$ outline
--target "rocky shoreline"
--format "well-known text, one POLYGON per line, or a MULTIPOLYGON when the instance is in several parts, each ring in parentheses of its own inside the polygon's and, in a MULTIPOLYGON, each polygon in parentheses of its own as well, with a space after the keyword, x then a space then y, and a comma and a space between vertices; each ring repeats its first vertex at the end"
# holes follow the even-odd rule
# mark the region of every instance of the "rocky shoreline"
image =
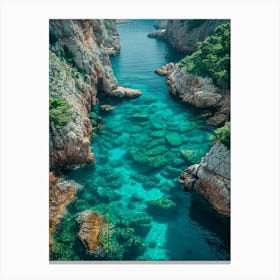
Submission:
MULTIPOLYGON (((54 171, 62 171, 86 164, 95 163, 95 156, 91 149, 91 139, 98 124, 99 116, 91 110, 98 105, 100 95, 123 99, 137 98, 142 95, 141 91, 120 86, 113 72, 109 56, 117 55, 120 51, 121 46, 116 24, 130 23, 129 20, 108 20, 50 20, 50 62, 49 67, 50 113, 49 158, 50 162, 49 197, 49 239, 50 253, 55 242, 53 235, 58 225, 65 215, 67 206, 75 200, 78 187, 74 182, 64 180, 54 175, 54 171)), ((220 126, 230 119, 230 97, 228 93, 219 91, 214 85, 211 79, 192 75, 177 64, 169 63, 154 71, 158 74, 166 76, 166 80, 170 93, 185 103, 200 109, 212 109, 203 116, 209 125, 220 126)), ((200 162, 189 167, 181 174, 180 180, 186 190, 195 192, 207 199, 219 213, 230 217, 230 151, 222 143, 216 143, 200 162)), ((177 20, 156 23, 157 30, 147 36, 154 38, 166 39, 172 47, 184 52, 193 51, 196 47, 197 41, 211 33, 216 24, 204 23, 194 28, 200 35, 194 38, 190 30, 189 23, 185 24, 177 20), (174 39, 181 36, 187 27, 189 37, 188 41, 174 39)), ((83 245, 88 255, 104 256, 106 250, 103 248, 102 239, 108 232, 108 221, 101 214, 88 209, 80 212, 76 220, 79 225, 79 231, 76 236, 83 245)), ((134 220, 129 221, 130 230, 129 237, 124 237, 126 232, 119 232, 119 238, 128 240, 125 248, 129 252, 134 247, 143 252, 144 244, 142 238, 150 227, 150 219, 142 215, 133 225, 134 220), (140 229, 142 237, 138 238, 133 232, 140 229)), ((155 147, 153 158, 144 148, 139 150, 132 149, 127 152, 134 162, 143 164, 153 169, 166 165, 169 161, 162 155, 166 152, 155 147)), ((167 198, 146 201, 147 207, 151 215, 160 216, 160 215, 171 216, 175 210, 176 203, 167 198)), ((164 138, 172 148, 178 146, 183 143, 177 133, 170 133, 164 136, 164 131, 153 131, 155 137, 164 138)), ((194 156, 191 150, 180 150, 182 156, 192 163, 194 156)), ((141 122, 150 121, 146 115, 136 113, 130 117, 141 122)), ((115 110, 114 106, 105 104, 100 110, 107 111, 115 110)), ((100 191, 97 195, 111 198, 108 192, 104 193, 100 191)), ((170 170, 176 173, 178 169, 170 170)), ((126 253, 120 252, 120 256, 126 253)))
POLYGON ((216 143, 210 150, 201 160, 199 164, 192 165, 183 171, 180 177, 180 181, 184 186, 185 190, 190 191, 194 191, 209 201, 209 202, 214 208, 218 212, 226 216, 230 216, 230 150, 221 143, 216 143))
POLYGON ((228 20, 214 20, 210 19, 200 20, 187 20, 171 19, 166 20, 157 20, 154 26, 157 30, 148 34, 148 37, 152 38, 156 38, 165 39, 171 47, 181 52, 188 54, 193 52, 197 50, 197 43, 203 40, 213 33, 216 27, 224 23, 228 22, 228 20))
MULTIPOLYGON (((49 20, 50 44, 49 75, 50 105, 54 104, 51 113, 53 118, 50 122, 49 156, 50 170, 72 169, 74 167, 95 162, 95 157, 90 147, 91 139, 94 129, 89 114, 94 106, 98 104, 98 95, 102 94, 118 98, 134 98, 141 95, 142 91, 119 86, 112 69, 109 56, 116 55, 120 52, 120 41, 115 20, 49 20), (67 111, 60 109, 68 107, 67 111)), ((63 216, 65 208, 74 198, 74 185, 66 189, 67 182, 54 186, 50 178, 50 246, 53 242, 52 234, 63 216)))
POLYGON ((210 125, 217 126, 221 126, 227 121, 229 121, 230 115, 230 98, 229 94, 225 92, 223 93, 217 88, 214 86, 213 81, 209 78, 205 78, 193 75, 187 72, 185 68, 173 63, 170 63, 155 70, 156 73, 163 76, 166 76, 166 82, 169 87, 169 93, 179 98, 182 102, 193 106, 200 109, 211 109, 207 115, 202 115, 202 118, 207 118, 206 123, 210 125))

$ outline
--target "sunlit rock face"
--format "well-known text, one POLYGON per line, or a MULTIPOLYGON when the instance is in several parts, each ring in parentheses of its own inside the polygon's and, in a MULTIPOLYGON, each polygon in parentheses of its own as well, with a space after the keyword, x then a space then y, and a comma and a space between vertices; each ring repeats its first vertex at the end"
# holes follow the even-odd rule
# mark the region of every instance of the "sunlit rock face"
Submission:
POLYGON ((184 185, 186 190, 193 190, 208 200, 219 213, 229 216, 230 214, 230 150, 221 143, 216 143, 205 156, 204 156, 199 164, 196 164, 189 167, 180 175, 181 181, 184 185))

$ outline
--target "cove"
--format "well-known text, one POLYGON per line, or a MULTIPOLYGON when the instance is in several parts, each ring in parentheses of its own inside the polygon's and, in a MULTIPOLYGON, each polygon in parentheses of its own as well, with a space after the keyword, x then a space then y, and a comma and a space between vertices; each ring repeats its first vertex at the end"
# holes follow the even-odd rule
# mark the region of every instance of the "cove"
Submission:
POLYGON ((230 260, 230 244, 229 219, 217 214, 207 202, 193 193, 183 191, 178 178, 183 169, 200 161, 201 157, 211 148, 209 138, 213 130, 200 119, 201 112, 180 103, 169 95, 164 78, 153 73, 155 69, 171 61, 176 62, 183 56, 169 48, 164 41, 147 38, 147 34, 153 30, 153 20, 134 20, 133 23, 118 25, 122 47, 119 55, 111 58, 113 69, 120 85, 141 90, 144 94, 136 99, 122 101, 104 96, 99 97, 101 104, 109 104, 115 106, 115 110, 96 112, 101 115, 103 128, 96 132, 92 141, 92 149, 96 157, 96 163, 67 172, 66 177, 79 183, 82 187, 77 193, 77 198, 68 208, 68 213, 57 228, 54 238, 62 237, 68 242, 75 260, 153 260, 157 261, 174 260, 230 260), (88 208, 105 216, 113 227, 108 240, 114 252, 111 259, 87 255, 76 238, 78 230, 75 220, 78 213, 88 208), (149 219, 150 226, 134 232, 140 246, 133 246, 128 250, 118 254, 127 240, 113 236, 133 226, 126 225, 124 221, 140 214, 142 220, 149 219), (147 202, 166 197, 175 203, 172 212, 162 213, 149 209, 147 202), (181 150, 198 151, 199 156, 189 159, 182 155, 181 150))

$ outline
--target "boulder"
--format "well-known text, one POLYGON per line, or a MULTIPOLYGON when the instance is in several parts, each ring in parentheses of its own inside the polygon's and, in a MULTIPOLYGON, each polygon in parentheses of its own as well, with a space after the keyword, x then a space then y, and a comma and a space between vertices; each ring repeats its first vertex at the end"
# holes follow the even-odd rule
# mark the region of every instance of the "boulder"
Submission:
POLYGON ((99 239, 106 221, 104 217, 100 214, 96 213, 91 210, 87 210, 82 212, 81 212, 77 218, 77 221, 80 225, 80 229, 78 235, 79 238, 89 253, 94 253, 101 245, 99 239))
POLYGON ((142 95, 142 92, 139 90, 133 89, 122 87, 117 87, 117 88, 112 91, 111 91, 109 95, 114 97, 125 98, 133 98, 138 97, 142 95))
POLYGON ((176 205, 171 199, 164 197, 154 200, 150 200, 146 202, 146 204, 148 208, 149 213, 156 215, 159 215, 164 217, 168 217, 172 215, 175 209, 176 205))
POLYGON ((104 104, 105 105, 101 105, 100 108, 101 111, 110 111, 115 109, 115 107, 110 105, 104 104))

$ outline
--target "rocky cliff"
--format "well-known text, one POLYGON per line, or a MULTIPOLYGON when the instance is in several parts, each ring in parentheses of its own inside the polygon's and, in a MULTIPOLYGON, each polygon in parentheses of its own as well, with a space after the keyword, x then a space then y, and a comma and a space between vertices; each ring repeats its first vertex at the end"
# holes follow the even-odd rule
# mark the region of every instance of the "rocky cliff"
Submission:
POLYGON ((49 24, 50 44, 49 83, 51 111, 50 132, 50 169, 61 168, 71 168, 81 164, 94 162, 94 156, 90 148, 90 138, 93 128, 88 116, 88 114, 91 110, 98 102, 97 94, 101 94, 110 95, 116 97, 136 97, 142 94, 140 91, 119 87, 111 66, 109 55, 115 55, 119 53, 120 49, 120 42, 115 20, 50 20, 49 24))
POLYGON ((206 155, 202 158, 200 163, 191 166, 184 170, 180 177, 181 182, 186 190, 190 191, 192 190, 207 199, 212 206, 220 213, 229 217, 230 213, 230 150, 222 144, 218 142, 214 145, 206 155))
POLYGON ((208 19, 186 20, 181 20, 177 19, 173 20, 169 19, 170 20, 157 20, 154 26, 157 30, 153 32, 148 35, 149 37, 158 38, 162 38, 166 39, 170 46, 174 48, 183 53, 189 54, 197 50, 197 42, 203 41, 207 37, 212 34, 216 27, 228 21, 229 20, 214 20, 208 19))

